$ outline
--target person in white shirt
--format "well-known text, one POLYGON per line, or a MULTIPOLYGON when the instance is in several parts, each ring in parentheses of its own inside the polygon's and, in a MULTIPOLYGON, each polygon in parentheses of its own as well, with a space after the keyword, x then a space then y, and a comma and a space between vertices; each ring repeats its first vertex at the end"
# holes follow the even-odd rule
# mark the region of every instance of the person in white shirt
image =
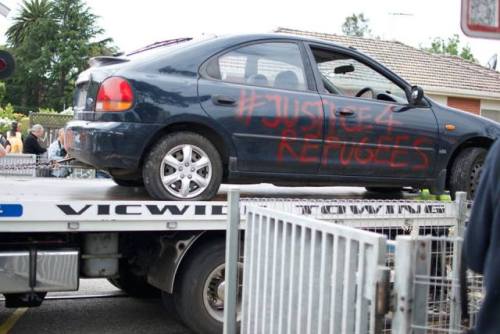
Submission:
POLYGON ((58 160, 59 161, 67 157, 67 153, 64 147, 64 128, 60 128, 58 134, 58 138, 49 146, 48 151, 48 160, 53 163, 53 167, 51 173, 52 176, 61 178, 69 175, 69 169, 63 167, 58 164, 58 160))

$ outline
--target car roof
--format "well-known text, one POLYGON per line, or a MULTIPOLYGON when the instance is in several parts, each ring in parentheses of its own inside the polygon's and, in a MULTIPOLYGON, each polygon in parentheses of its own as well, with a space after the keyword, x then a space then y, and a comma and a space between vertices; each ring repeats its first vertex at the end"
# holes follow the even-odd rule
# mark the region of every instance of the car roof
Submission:
POLYGON ((346 46, 335 43, 321 39, 312 37, 296 35, 292 34, 276 33, 261 33, 257 34, 248 34, 228 35, 218 36, 213 40, 225 40, 229 43, 236 44, 255 41, 272 39, 277 40, 293 40, 310 42, 323 44, 333 46, 342 47, 346 47, 346 46))

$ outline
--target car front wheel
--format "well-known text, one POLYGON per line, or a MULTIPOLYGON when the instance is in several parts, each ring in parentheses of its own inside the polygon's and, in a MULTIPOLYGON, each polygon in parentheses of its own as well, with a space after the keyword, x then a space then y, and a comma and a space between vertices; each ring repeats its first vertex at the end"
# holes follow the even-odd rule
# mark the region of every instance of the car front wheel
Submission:
POLYGON ((198 134, 190 132, 177 132, 163 137, 155 146, 147 156, 143 169, 143 178, 146 189, 153 198, 161 200, 209 200, 216 195, 222 179, 222 164, 220 156, 217 150, 208 139, 198 134))
POLYGON ((454 198, 456 191, 463 191, 467 193, 468 199, 473 199, 479 183, 480 175, 485 159, 487 152, 486 148, 472 147, 471 148, 467 148, 458 154, 452 166, 449 182, 449 189, 452 196, 454 198))

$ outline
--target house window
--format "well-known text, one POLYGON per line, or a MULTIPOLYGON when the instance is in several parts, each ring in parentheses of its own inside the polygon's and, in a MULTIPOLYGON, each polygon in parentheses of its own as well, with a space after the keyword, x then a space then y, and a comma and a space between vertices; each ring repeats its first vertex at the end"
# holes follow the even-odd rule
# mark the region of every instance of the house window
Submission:
POLYGON ((459 97, 448 97, 448 106, 479 115, 480 113, 480 100, 476 99, 463 98, 459 97))

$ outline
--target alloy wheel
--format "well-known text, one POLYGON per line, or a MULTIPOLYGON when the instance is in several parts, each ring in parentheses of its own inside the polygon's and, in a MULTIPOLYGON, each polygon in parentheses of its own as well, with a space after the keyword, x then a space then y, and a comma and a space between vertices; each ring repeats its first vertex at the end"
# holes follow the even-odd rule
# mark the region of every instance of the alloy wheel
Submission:
POLYGON ((169 193, 178 198, 188 199, 193 198, 202 193, 209 186, 212 176, 212 164, 206 152, 194 145, 184 144, 172 148, 164 157, 160 166, 160 174, 163 185, 169 193))

